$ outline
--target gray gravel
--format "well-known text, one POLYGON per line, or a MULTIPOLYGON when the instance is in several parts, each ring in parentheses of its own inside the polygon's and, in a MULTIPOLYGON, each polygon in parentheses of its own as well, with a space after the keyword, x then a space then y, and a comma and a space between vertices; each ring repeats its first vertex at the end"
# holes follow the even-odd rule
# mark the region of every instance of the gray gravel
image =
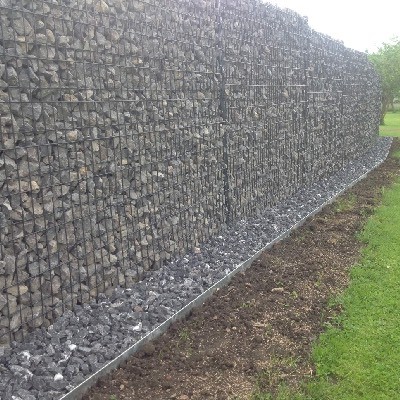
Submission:
POLYGON ((300 191, 280 206, 268 209, 256 218, 248 218, 237 223, 193 252, 155 271, 147 273, 144 279, 129 289, 116 288, 111 297, 101 295, 99 304, 93 303, 68 311, 47 329, 42 328, 29 335, 23 343, 13 342, 9 348, 0 348, 0 398, 4 400, 58 399, 170 317, 196 297, 274 239, 371 169, 386 158, 391 142, 390 138, 380 138, 372 150, 356 161, 349 163, 346 169, 331 177, 300 191))

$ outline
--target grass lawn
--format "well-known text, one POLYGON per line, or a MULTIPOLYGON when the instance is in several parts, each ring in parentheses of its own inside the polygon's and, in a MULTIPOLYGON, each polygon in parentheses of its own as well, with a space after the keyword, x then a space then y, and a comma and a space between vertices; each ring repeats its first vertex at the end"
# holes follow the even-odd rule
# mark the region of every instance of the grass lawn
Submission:
POLYGON ((304 398, 316 399, 359 400, 400 399, 400 393, 400 256, 400 181, 394 187, 385 193, 382 205, 370 220, 361 236, 367 243, 360 265, 353 268, 351 276, 352 282, 349 288, 340 300, 346 311, 340 317, 339 323, 341 328, 331 328, 321 336, 319 344, 315 349, 314 354, 318 378, 310 384, 307 391, 311 395, 304 398))
POLYGON ((266 400, 270 399, 287 400, 389 400, 400 399, 400 218, 400 180, 391 189, 385 189, 382 204, 368 222, 359 238, 366 243, 360 263, 351 269, 351 282, 347 290, 333 302, 341 304, 344 310, 337 318, 336 323, 330 326, 320 337, 313 353, 313 358, 316 368, 316 377, 305 383, 299 393, 283 387, 278 396, 274 397, 268 394, 258 396, 256 400, 266 400))
POLYGON ((388 112, 385 117, 385 124, 384 126, 380 126, 380 135, 383 136, 393 136, 400 137, 400 112, 388 112))

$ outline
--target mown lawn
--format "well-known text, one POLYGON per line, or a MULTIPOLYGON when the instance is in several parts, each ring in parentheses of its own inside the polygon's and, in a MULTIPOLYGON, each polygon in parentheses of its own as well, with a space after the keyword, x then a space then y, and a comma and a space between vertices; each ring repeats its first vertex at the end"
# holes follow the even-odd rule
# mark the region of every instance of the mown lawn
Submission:
POLYGON ((345 313, 340 316, 340 328, 331 328, 321 336, 319 344, 315 349, 314 355, 318 378, 310 384, 307 391, 310 399, 361 400, 400 399, 400 227, 400 181, 384 194, 383 204, 369 221, 361 237, 367 244, 361 263, 351 271, 351 285, 342 298, 345 313))
POLYGON ((346 291, 334 301, 340 304, 344 312, 339 315, 336 322, 321 335, 313 352, 313 359, 316 369, 316 377, 304 383, 300 391, 294 391, 284 386, 277 396, 266 395, 257 395, 256 400, 391 400, 400 399, 400 216, 400 179, 393 187, 384 190, 382 204, 369 220, 360 236, 365 245, 360 263, 352 268, 350 285, 346 291))
POLYGON ((400 113, 399 111, 394 113, 392 112, 388 112, 385 117, 385 124, 384 126, 380 126, 380 130, 379 131, 381 136, 393 136, 400 137, 400 113))

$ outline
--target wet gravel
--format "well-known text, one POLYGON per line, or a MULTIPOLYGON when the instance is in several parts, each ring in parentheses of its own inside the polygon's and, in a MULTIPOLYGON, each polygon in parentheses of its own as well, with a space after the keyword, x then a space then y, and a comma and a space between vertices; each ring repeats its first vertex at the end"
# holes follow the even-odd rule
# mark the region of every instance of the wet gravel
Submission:
POLYGON ((58 399, 154 329, 219 280, 266 245, 351 184, 361 176, 382 162, 387 156, 392 140, 388 138, 380 138, 372 150, 359 159, 350 163, 336 175, 302 190, 279 206, 267 210, 261 215, 238 222, 191 253, 166 265, 161 269, 149 272, 144 279, 129 289, 116 288, 111 298, 100 294, 100 301, 77 307, 74 311, 68 311, 47 329, 38 330, 29 335, 23 343, 12 343, 11 347, 0 349, 0 399, 8 400, 58 399))

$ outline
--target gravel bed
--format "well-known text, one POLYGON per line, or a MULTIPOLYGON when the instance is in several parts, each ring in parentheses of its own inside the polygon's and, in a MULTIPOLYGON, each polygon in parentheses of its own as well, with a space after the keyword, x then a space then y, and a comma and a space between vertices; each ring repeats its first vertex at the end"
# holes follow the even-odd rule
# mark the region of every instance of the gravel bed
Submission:
POLYGON ((67 312, 48 328, 35 331, 29 335, 23 343, 14 343, 8 348, 0 348, 0 399, 8 400, 58 399, 154 329, 215 283, 274 239, 371 169, 386 158, 392 140, 388 138, 380 138, 374 148, 358 160, 349 163, 347 167, 334 176, 302 190, 279 206, 267 210, 260 216, 240 221, 227 229, 219 236, 212 239, 191 253, 147 274, 144 279, 129 289, 116 288, 111 298, 101 294, 99 303, 91 303, 67 312))

